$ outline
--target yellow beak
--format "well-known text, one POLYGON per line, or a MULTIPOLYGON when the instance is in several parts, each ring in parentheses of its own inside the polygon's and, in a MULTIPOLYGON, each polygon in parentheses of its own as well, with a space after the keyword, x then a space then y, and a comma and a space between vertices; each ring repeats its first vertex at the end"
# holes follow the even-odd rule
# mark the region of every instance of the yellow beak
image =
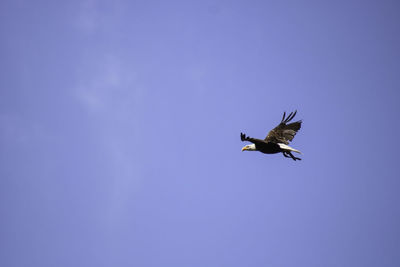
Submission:
POLYGON ((242 152, 248 149, 247 148, 246 146, 241 149, 242 152))

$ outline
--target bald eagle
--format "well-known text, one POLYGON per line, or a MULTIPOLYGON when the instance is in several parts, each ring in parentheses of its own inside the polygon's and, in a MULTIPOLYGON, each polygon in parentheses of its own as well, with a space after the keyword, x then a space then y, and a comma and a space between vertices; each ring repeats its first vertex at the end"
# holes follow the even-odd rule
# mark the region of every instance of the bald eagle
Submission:
POLYGON ((301 127, 301 120, 295 122, 289 123, 296 115, 297 111, 293 112, 295 113, 291 112, 286 118, 286 112, 284 112, 283 117, 279 125, 277 126, 268 133, 267 137, 263 140, 249 137, 242 133, 241 134, 241 141, 248 141, 254 144, 247 145, 242 148, 242 151, 259 151, 266 154, 273 154, 282 152, 284 157, 289 158, 289 157, 296 161, 301 159, 294 156, 291 152, 301 153, 300 151, 288 146, 289 142, 292 141, 297 132, 301 127))

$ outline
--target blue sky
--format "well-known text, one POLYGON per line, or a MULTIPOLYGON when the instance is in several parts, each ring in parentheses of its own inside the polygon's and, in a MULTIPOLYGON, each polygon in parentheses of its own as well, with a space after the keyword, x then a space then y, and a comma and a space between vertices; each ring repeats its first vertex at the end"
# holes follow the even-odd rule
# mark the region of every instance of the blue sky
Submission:
POLYGON ((400 229, 398 142, 400 64, 399 5, 394 1, 25 1, 0 2, 0 55, 0 266, 267 266, 400 266, 400 229), (280 120, 283 112, 296 110, 305 123, 291 145, 303 152, 302 161, 295 162, 280 155, 266 155, 256 152, 241 152, 240 132, 262 139, 280 120))

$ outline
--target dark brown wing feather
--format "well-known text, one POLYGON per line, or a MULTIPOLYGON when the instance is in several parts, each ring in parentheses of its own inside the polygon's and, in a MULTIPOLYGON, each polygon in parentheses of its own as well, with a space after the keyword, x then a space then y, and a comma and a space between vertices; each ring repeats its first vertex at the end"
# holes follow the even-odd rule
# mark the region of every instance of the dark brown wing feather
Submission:
POLYGON ((242 133, 241 134, 241 141, 247 141, 251 142, 255 144, 260 143, 265 143, 265 141, 263 140, 249 137, 242 133))
POLYGON ((285 118, 286 113, 284 111, 284 114, 281 123, 276 127, 270 131, 265 139, 266 142, 280 143, 289 144, 290 141, 292 141, 297 132, 301 127, 302 120, 288 124, 287 123, 291 121, 294 117, 296 115, 297 111, 293 112, 289 114, 289 116, 285 118))

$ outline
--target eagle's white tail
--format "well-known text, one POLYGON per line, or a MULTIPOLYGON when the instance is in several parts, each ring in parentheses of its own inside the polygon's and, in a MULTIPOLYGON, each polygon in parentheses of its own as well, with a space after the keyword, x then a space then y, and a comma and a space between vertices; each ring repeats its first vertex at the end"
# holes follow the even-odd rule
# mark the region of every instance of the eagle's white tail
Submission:
POLYGON ((287 145, 282 143, 278 143, 278 145, 279 145, 281 149, 291 151, 296 152, 300 154, 302 154, 300 151, 293 148, 287 145))

